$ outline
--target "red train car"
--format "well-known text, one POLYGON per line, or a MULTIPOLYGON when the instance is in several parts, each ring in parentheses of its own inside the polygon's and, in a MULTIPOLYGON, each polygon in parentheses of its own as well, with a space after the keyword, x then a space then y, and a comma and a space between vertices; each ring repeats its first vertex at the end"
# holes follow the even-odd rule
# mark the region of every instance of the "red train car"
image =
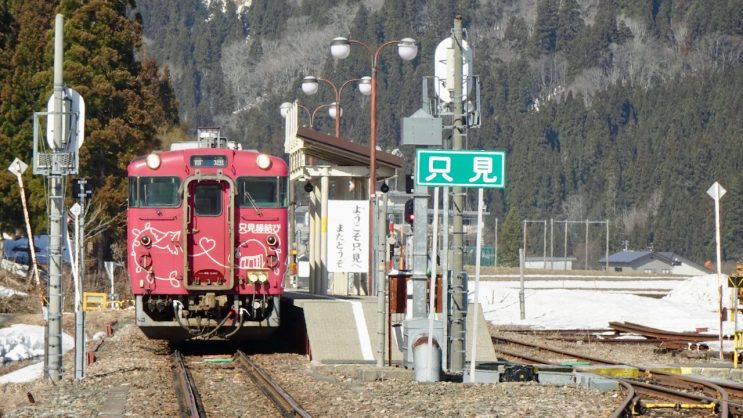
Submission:
POLYGON ((127 267, 136 304, 136 323, 149 338, 172 340, 218 338, 241 339, 267 336, 279 326, 279 299, 283 291, 283 280, 287 264, 287 164, 280 158, 257 152, 238 149, 219 136, 219 130, 200 130, 198 142, 174 144, 170 151, 154 152, 128 165, 129 193, 127 215, 127 267))

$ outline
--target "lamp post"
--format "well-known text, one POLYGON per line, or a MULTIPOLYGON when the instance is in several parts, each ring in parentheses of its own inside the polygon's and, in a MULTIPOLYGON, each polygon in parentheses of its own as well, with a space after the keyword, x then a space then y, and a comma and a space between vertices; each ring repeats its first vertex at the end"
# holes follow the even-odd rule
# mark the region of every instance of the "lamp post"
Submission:
MULTIPOLYGON (((298 107, 304 110, 309 120, 310 126, 312 128, 314 124, 314 119, 317 112, 318 111, 324 108, 328 108, 329 116, 333 119, 337 118, 336 117, 335 103, 325 104, 318 105, 317 107, 310 112, 309 108, 297 102, 298 107)), ((280 105, 279 110, 282 118, 285 118, 289 110, 292 106, 292 103, 288 102, 285 102, 280 105)), ((341 113, 342 115, 342 108, 341 113)))
POLYGON ((336 37, 331 43, 330 48, 332 56, 337 59, 346 59, 350 53, 351 44, 360 45, 366 49, 371 59, 371 77, 362 77, 359 83, 359 89, 362 94, 371 95, 370 116, 370 162, 369 185, 369 264, 368 291, 371 295, 372 281, 374 267, 372 266, 374 242, 374 213, 372 209, 374 205, 376 186, 376 112, 377 66, 381 51, 388 45, 398 45, 398 54, 405 61, 412 61, 417 56, 417 46, 414 39, 406 38, 385 42, 379 45, 375 51, 364 42, 343 37, 336 37))
MULTIPOLYGON (((294 105, 290 102, 283 102, 280 106, 279 108, 280 114, 282 118, 286 118, 287 114, 292 107, 294 105)), ((296 103, 298 107, 304 110, 307 115, 308 120, 311 120, 311 115, 309 109, 298 102, 296 103)))
POLYGON ((331 118, 335 119, 335 136, 340 138, 340 125, 342 113, 341 100, 341 95, 344 87, 355 81, 361 81, 361 79, 353 79, 345 81, 339 89, 332 81, 321 77, 305 76, 302 82, 302 91, 307 95, 313 95, 317 93, 319 89, 319 82, 321 81, 326 83, 333 88, 335 96, 335 102, 330 104, 329 113, 331 118))

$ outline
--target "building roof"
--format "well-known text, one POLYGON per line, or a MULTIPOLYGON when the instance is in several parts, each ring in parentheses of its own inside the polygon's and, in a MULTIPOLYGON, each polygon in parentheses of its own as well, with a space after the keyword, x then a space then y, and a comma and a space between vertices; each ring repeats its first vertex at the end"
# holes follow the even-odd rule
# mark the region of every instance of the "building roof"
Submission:
MULTIPOLYGON (((630 263, 634 262, 651 254, 651 251, 621 251, 610 255, 608 259, 608 263, 630 263)), ((602 257, 599 261, 601 263, 607 262, 606 258, 602 257)))
POLYGON ((577 258, 572 256, 568 257, 555 256, 553 257, 531 256, 527 256, 526 258, 525 256, 525 261, 529 262, 536 261, 541 261, 545 260, 549 262, 554 261, 554 262, 573 261, 577 261, 577 258))
MULTIPOLYGON (((297 130, 296 136, 304 140, 304 149, 305 155, 314 157, 340 165, 369 165, 370 155, 370 150, 368 145, 364 145, 352 142, 350 140, 325 134, 309 128, 300 127, 297 130)), ((395 169, 399 169, 403 167, 405 160, 393 154, 379 150, 376 153, 376 159, 379 166, 395 169)))
MULTIPOLYGON (((669 264, 670 265, 680 265, 681 263, 698 269, 702 271, 707 271, 707 269, 700 265, 689 260, 684 257, 672 252, 636 251, 629 250, 625 251, 621 251, 610 255, 608 259, 608 263, 613 264, 631 264, 645 257, 656 258, 669 264)), ((606 258, 602 257, 599 261, 601 263, 606 263, 606 258)))

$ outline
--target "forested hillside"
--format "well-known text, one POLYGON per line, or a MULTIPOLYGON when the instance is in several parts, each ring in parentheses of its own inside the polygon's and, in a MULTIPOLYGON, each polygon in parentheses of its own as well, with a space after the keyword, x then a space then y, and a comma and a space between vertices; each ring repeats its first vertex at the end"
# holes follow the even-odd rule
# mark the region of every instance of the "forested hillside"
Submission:
MULTIPOLYGON (((297 98, 309 107, 334 100, 327 85, 317 97, 304 98, 299 87, 302 77, 310 74, 341 82, 369 74, 369 57, 360 50, 344 61, 333 62, 327 45, 334 36, 347 36, 375 46, 386 40, 410 36, 419 41, 419 55, 412 64, 403 64, 391 51, 381 55, 378 130, 383 147, 394 148, 399 144, 399 120, 420 108, 420 79, 433 73, 433 51, 440 40, 449 35, 455 14, 462 14, 469 44, 474 49, 474 72, 482 77, 482 128, 468 132, 469 147, 508 150, 508 183, 505 191, 492 193, 486 198, 493 215, 503 220, 509 209, 516 208, 523 219, 610 220, 612 252, 623 247, 673 251, 700 262, 714 257, 714 204, 705 191, 717 180, 729 191, 723 200, 723 246, 726 259, 743 259, 743 210, 736 203, 743 192, 740 155, 743 129, 743 1, 704 2, 688 0, 612 0, 398 1, 254 0, 250 8, 237 14, 231 1, 224 8, 212 0, 209 10, 197 1, 139 0, 148 48, 182 77, 200 81, 176 87, 183 115, 190 114, 192 126, 218 121, 247 145, 281 153, 283 123, 276 110, 281 102, 297 98)), ((363 143, 368 135, 368 102, 359 93, 344 93, 343 135, 363 143)), ((332 133, 331 120, 317 118, 314 127, 332 133)), ((592 251, 598 258, 604 249, 598 244, 592 251)))
MULTIPOLYGON (((485 193, 489 211, 503 223, 510 210, 512 219, 610 220, 611 252, 625 247, 675 252, 700 263, 714 257, 714 203, 705 191, 717 180, 729 191, 722 200, 723 249, 725 260, 743 259, 743 209, 737 204, 743 192, 742 151, 743 120, 743 2, 680 0, 410 0, 252 0, 193 0, 81 1, 64 0, 62 8, 86 36, 69 35, 69 60, 90 63, 104 55, 123 67, 132 80, 107 87, 115 74, 98 65, 72 66, 68 83, 92 96, 89 138, 100 138, 109 126, 118 146, 86 141, 85 172, 110 187, 123 187, 115 177, 131 156, 155 147, 173 125, 177 98, 178 115, 188 133, 200 126, 219 126, 246 146, 282 154, 284 129, 277 107, 283 102, 298 99, 309 108, 335 100, 331 89, 322 84, 318 95, 305 98, 299 85, 306 74, 341 82, 370 74, 370 55, 355 47, 347 60, 334 61, 329 54, 329 42, 337 35, 362 40, 374 48, 389 40, 411 37, 419 42, 419 55, 413 62, 402 62, 391 47, 384 50, 379 61, 377 138, 384 149, 400 148, 400 120, 421 108, 421 79, 433 75, 434 47, 450 33, 455 15, 462 14, 468 42, 474 51, 474 73, 482 78, 481 128, 468 131, 468 148, 506 149, 508 162, 507 189, 485 193), (109 8, 129 17, 104 34, 97 32, 109 8), (121 89, 132 89, 131 101, 112 107, 104 100, 121 89), (122 133, 117 122, 131 128, 132 142, 120 142, 122 133), (138 117, 150 116, 138 130, 138 117)), ((0 127, 3 160, 30 153, 30 115, 41 108, 51 90, 51 38, 37 29, 50 28, 55 8, 46 1, 0 0, 0 71, 3 81, 0 127)), ((365 144, 369 134, 369 99, 348 87, 343 92, 342 136, 365 144)), ((44 217, 40 178, 30 178, 36 218, 44 217)), ((18 213, 8 192, 0 212, 4 226, 12 223, 18 213)), ((317 116, 313 127, 329 134, 334 129, 329 117, 317 116)), ((601 241, 590 249, 592 263, 604 253, 601 241)), ((12 175, 0 178, 3 190, 14 188, 12 175)), ((577 228, 571 240, 578 247, 584 240, 577 228)), ((106 207, 121 206, 124 200, 107 200, 106 207)), ((541 240, 528 244, 541 249, 541 240)), ((401 147, 406 156, 414 150, 401 147)))

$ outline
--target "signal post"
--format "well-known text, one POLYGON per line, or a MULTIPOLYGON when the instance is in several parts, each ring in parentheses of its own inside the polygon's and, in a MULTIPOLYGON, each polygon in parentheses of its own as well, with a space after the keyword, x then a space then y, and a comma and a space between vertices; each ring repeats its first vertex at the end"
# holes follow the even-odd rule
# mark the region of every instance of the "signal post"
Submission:
POLYGON ((70 88, 65 87, 63 80, 63 15, 57 14, 55 21, 53 96, 48 100, 48 112, 35 112, 33 122, 33 169, 34 174, 47 176, 49 186, 49 212, 50 254, 47 321, 45 360, 45 372, 54 382, 62 378, 62 279, 62 235, 64 231, 64 194, 63 185, 65 175, 78 174, 79 162, 78 151, 84 140, 84 122, 85 104, 80 94, 70 88), (46 139, 42 133, 44 122, 46 122, 46 139))

